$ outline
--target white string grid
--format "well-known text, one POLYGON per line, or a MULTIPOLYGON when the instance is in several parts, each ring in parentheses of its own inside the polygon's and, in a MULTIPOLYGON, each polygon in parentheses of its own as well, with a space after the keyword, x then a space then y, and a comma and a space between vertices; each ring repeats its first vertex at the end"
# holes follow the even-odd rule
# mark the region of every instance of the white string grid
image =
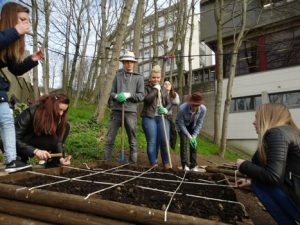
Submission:
MULTIPOLYGON (((178 192, 182 184, 205 185, 206 186, 233 187, 232 185, 218 184, 226 179, 215 181, 201 179, 197 179, 202 182, 196 182, 186 181, 185 179, 187 172, 184 173, 183 178, 177 175, 169 172, 151 172, 157 166, 154 166, 145 171, 138 171, 126 169, 121 169, 129 165, 129 163, 118 166, 103 170, 104 169, 96 170, 84 169, 75 167, 65 166, 67 168, 74 170, 89 172, 89 174, 84 175, 76 177, 70 178, 31 171, 27 171, 27 173, 56 178, 62 179, 62 180, 49 183, 28 188, 31 190, 52 185, 70 181, 74 180, 74 181, 90 183, 101 184, 109 185, 109 187, 104 188, 88 194, 84 199, 87 199, 91 196, 119 186, 123 186, 127 183, 137 179, 141 179, 172 183, 178 183, 177 187, 175 191, 170 191, 157 188, 153 188, 139 185, 134 186, 146 190, 150 190, 159 192, 164 193, 171 194, 170 199, 164 213, 164 221, 167 222, 167 216, 168 210, 172 202, 175 195, 184 195, 190 197, 204 199, 213 201, 224 202, 231 204, 237 204, 241 206, 243 211, 245 215, 247 214, 244 205, 240 202, 208 197, 178 192), (81 178, 97 175, 97 174, 116 175, 123 177, 128 177, 128 179, 124 181, 118 183, 104 182, 98 181, 84 180, 81 178), (178 180, 163 179, 150 177, 146 177, 143 175, 150 175, 153 174, 162 174, 172 176, 178 180), (132 173, 134 175, 122 174, 122 172, 132 173)), ((87 165, 86 168, 90 168, 87 165)), ((23 187, 19 189, 27 188, 23 187)))

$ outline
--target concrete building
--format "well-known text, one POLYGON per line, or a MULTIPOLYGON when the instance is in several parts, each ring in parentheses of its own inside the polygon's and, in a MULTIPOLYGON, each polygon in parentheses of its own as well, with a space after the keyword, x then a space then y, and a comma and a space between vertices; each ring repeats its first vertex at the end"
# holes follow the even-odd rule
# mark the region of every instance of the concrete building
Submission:
MULTIPOLYGON (((162 57, 172 48, 174 39, 175 28, 177 19, 177 9, 178 5, 174 5, 167 9, 158 12, 158 44, 158 57, 162 57), (164 37, 164 32, 167 39, 168 48, 166 53, 163 45, 164 37)), ((153 43, 152 39, 154 27, 154 15, 151 15, 143 19, 143 28, 141 36, 140 46, 140 50, 138 62, 138 69, 140 74, 143 74, 146 80, 149 76, 151 69, 151 61, 154 56, 153 51, 153 43)), ((212 65, 213 57, 206 57, 206 55, 212 55, 211 49, 201 41, 200 32, 200 18, 199 14, 194 17, 194 29, 192 41, 192 68, 196 69, 212 65)), ((176 62, 171 66, 171 60, 167 59, 166 62, 166 77, 168 77, 171 70, 173 71, 172 80, 175 87, 177 84, 177 71, 176 62)), ((129 26, 129 30, 128 34, 125 39, 124 46, 123 44, 124 49, 132 50, 134 35, 132 26, 129 26)), ((190 26, 188 26, 185 41, 184 52, 184 56, 188 56, 188 51, 190 32, 190 26)), ((188 57, 183 57, 185 58, 179 60, 184 60, 184 71, 189 71, 188 62, 188 57)), ((159 64, 162 65, 163 59, 159 59, 159 64)), ((182 49, 179 45, 178 50, 182 49)))
MULTIPOLYGON (((300 126, 300 12, 300 1, 294 0, 262 0, 260 1, 250 1, 247 12, 247 31, 242 45, 238 53, 236 75, 233 86, 232 95, 232 103, 229 117, 228 138, 229 143, 236 145, 250 153, 254 152, 256 148, 257 136, 253 127, 252 123, 255 117, 255 109, 259 104, 271 102, 282 103, 288 106, 297 125, 300 126)), ((234 43, 234 32, 239 30, 239 13, 241 9, 241 1, 225 0, 223 40, 224 44, 224 70, 223 103, 225 102, 230 56, 231 58, 231 49, 234 43), (235 15, 233 19, 231 15, 235 15)), ((201 21, 206 21, 201 24, 201 41, 203 41, 212 49, 216 51, 217 42, 216 37, 216 25, 214 15, 215 0, 201 0, 201 21)), ((213 120, 206 124, 205 130, 211 135, 213 135, 213 120)), ((215 108, 210 108, 209 111, 213 112, 215 108)))

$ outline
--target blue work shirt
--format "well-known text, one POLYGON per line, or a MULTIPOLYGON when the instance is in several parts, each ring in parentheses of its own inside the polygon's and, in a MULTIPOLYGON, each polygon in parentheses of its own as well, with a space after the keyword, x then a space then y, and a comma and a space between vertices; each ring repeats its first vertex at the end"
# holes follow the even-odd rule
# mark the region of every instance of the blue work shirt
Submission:
POLYGON ((196 137, 199 133, 203 125, 204 118, 207 110, 205 106, 206 105, 201 104, 196 110, 196 111, 193 117, 192 109, 191 105, 185 102, 186 103, 184 103, 180 105, 176 120, 176 127, 179 132, 182 132, 190 138, 191 136, 195 136, 196 137), (193 132, 194 133, 190 134, 187 128, 187 127, 192 128, 193 132))

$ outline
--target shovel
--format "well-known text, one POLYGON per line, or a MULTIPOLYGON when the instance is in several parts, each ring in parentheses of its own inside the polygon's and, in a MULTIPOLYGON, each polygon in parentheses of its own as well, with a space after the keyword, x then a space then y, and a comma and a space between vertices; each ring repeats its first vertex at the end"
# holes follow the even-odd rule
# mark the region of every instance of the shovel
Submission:
POLYGON ((119 157, 119 163, 123 163, 121 164, 127 163, 126 158, 125 160, 124 144, 124 127, 125 107, 123 102, 122 107, 122 113, 121 117, 122 115, 121 122, 121 151, 119 157))
MULTIPOLYGON (((162 121, 164 134, 166 142, 167 152, 168 155, 170 168, 172 168, 172 163, 170 151, 170 147, 168 137, 166 128, 166 124, 164 114, 161 115, 162 121)), ((162 99, 160 91, 158 91, 158 95, 159 105, 162 106, 163 106, 162 103, 162 99)))

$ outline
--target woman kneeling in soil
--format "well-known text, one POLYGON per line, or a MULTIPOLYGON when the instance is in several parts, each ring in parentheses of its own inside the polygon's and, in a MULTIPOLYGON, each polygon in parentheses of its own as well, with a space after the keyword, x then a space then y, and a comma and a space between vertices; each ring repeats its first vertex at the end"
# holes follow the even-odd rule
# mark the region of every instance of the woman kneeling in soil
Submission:
POLYGON ((70 127, 67 121, 66 115, 69 107, 69 99, 66 95, 58 93, 52 93, 49 95, 44 96, 39 99, 37 104, 32 105, 26 109, 17 117, 15 122, 16 132, 16 136, 17 154, 23 162, 27 162, 29 158, 36 156, 40 160, 47 160, 47 166, 69 165, 72 156, 52 158, 50 153, 64 153, 63 144, 69 133, 70 127))
POLYGON ((264 205, 265 207, 278 224, 287 225, 291 224, 295 225, 300 223, 300 130, 295 124, 287 107, 280 104, 265 104, 258 107, 255 117, 254 126, 258 135, 258 149, 252 158, 252 162, 239 159, 237 161, 237 166, 240 172, 249 176, 251 180, 243 179, 237 180, 237 186, 240 187, 251 185, 253 191, 264 205))

